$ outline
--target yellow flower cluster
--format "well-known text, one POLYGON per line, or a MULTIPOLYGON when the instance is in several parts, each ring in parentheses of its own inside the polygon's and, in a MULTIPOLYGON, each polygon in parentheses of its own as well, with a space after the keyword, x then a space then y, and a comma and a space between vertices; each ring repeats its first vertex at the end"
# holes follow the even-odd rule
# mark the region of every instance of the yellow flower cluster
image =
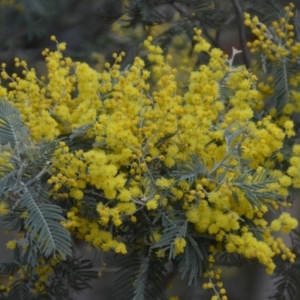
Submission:
MULTIPOLYGON (((201 30, 195 30, 195 53, 205 52, 209 57, 209 62, 192 71, 186 70, 189 76, 185 90, 178 87, 177 70, 172 67, 170 57, 165 58, 161 48, 152 44, 151 36, 144 43, 152 68, 146 68, 143 60, 137 56, 129 69, 121 70, 121 63, 125 53, 113 55, 115 62, 112 66, 106 62, 103 73, 97 72, 84 63, 74 63, 69 57, 65 58, 62 53, 67 45, 57 42, 57 50, 53 52, 47 49, 42 52, 46 57, 48 77, 38 79, 33 69, 29 70, 24 61, 16 60, 16 65, 24 68, 24 79, 16 75, 9 76, 2 65, 2 78, 10 81, 8 88, 0 87, 0 96, 7 98, 20 110, 25 124, 29 127, 32 138, 37 143, 70 136, 71 141, 62 140, 54 154, 48 183, 51 187, 50 196, 56 200, 69 200, 70 205, 63 226, 78 238, 86 241, 100 250, 126 254, 128 249, 121 235, 124 222, 132 228, 141 221, 140 210, 152 221, 159 209, 170 210, 180 208, 193 229, 198 233, 209 234, 218 243, 211 254, 225 248, 228 253, 238 253, 249 259, 256 259, 265 266, 268 273, 273 273, 275 266, 273 259, 276 254, 293 261, 294 256, 281 240, 274 238, 271 233, 275 231, 289 232, 297 226, 297 221, 286 212, 269 224, 264 217, 271 207, 279 208, 277 202, 268 195, 272 194, 282 198, 287 196, 289 187, 299 187, 300 151, 298 146, 294 146, 289 168, 286 172, 276 169, 274 155, 280 160, 280 155, 285 139, 293 135, 293 123, 288 120, 278 126, 270 114, 259 121, 253 119, 254 111, 263 107, 263 96, 257 89, 257 77, 244 67, 233 67, 220 49, 213 49, 201 36, 201 30), (173 170, 187 162, 192 164, 191 153, 198 157, 205 170, 194 181, 184 176, 175 181, 173 170), (245 182, 248 188, 259 187, 255 192, 266 196, 254 204, 236 177, 243 177, 246 172, 245 182), (96 201, 96 219, 91 220, 83 213, 85 200, 92 196, 96 201), (259 186, 267 170, 275 181, 259 186), (74 147, 72 142, 78 138, 83 148, 74 147), (225 85, 230 92, 229 96, 224 96, 221 89, 225 85), (249 162, 246 171, 242 167, 241 160, 249 162)), ((172 243, 175 255, 184 253, 187 242, 184 236, 178 235, 172 243)), ((154 245, 163 233, 162 226, 154 224, 157 236, 149 240, 154 245)), ((226 300, 225 290, 220 286, 220 298, 226 300)), ((164 249, 156 251, 159 257, 164 258, 164 249)), ((271 55, 280 50, 271 49, 271 55)), ((257 23, 256 19, 249 22, 257 23)))
POLYGON ((259 38, 252 43, 250 41, 247 46, 251 47, 251 52, 254 53, 256 52, 257 48, 262 48, 270 60, 274 61, 280 58, 286 57, 292 60, 294 63, 299 52, 299 46, 297 42, 293 39, 294 35, 294 26, 290 23, 291 19, 295 14, 291 11, 295 6, 292 2, 288 6, 285 7, 285 14, 278 22, 274 21, 270 27, 260 22, 256 16, 251 19, 251 15, 245 12, 245 25, 250 27, 252 29, 252 33, 259 38))
MULTIPOLYGON (((211 300, 227 300, 228 298, 226 295, 226 291, 224 287, 223 288, 223 284, 220 280, 222 272, 223 271, 219 268, 215 270, 211 269, 204 273, 203 276, 204 278, 208 278, 209 281, 206 283, 204 283, 202 287, 205 289, 211 289, 214 291, 214 295, 211 298, 211 300)), ((211 264, 213 261, 213 257, 209 257, 211 264)))
POLYGON ((59 259, 53 259, 50 263, 45 261, 44 259, 40 258, 39 260, 39 264, 36 269, 37 275, 38 275, 37 279, 34 284, 34 288, 32 290, 33 294, 45 294, 47 293, 46 286, 48 282, 49 277, 53 274, 54 270, 53 271, 54 266, 58 263, 59 259))
MULTIPOLYGON (((80 212, 77 207, 73 207, 67 214, 68 222, 62 222, 62 225, 75 235, 77 238, 86 240, 87 242, 91 244, 98 249, 100 249, 106 252, 113 249, 116 253, 126 254, 127 252, 125 244, 116 240, 108 230, 104 230, 99 227, 99 223, 95 221, 91 221, 84 217, 80 216, 80 212)), ((111 209, 112 216, 115 226, 119 226, 120 219, 117 209, 111 209)), ((107 214, 101 211, 106 211, 104 206, 101 210, 102 205, 100 203, 97 209, 101 217, 100 223, 103 223, 104 218, 107 214)))
POLYGON ((292 179, 293 177, 292 184, 294 188, 299 188, 300 186, 300 172, 299 174, 300 168, 300 161, 299 157, 300 153, 300 145, 294 145, 292 150, 292 155, 290 158, 290 166, 287 171, 287 173, 292 179))
MULTIPOLYGON (((292 2, 284 8, 284 12, 279 21, 274 21, 270 24, 265 24, 259 21, 258 16, 251 17, 249 13, 245 13, 245 18, 244 23, 251 28, 252 32, 257 38, 252 42, 248 42, 247 44, 250 48, 251 53, 263 53, 268 61, 272 62, 274 65, 279 66, 283 64, 292 64, 296 63, 300 54, 300 43, 295 38, 295 31, 293 19, 294 15, 293 10, 295 6, 292 2)), ((300 112, 300 103, 299 98, 294 93, 293 89, 289 96, 292 103, 286 103, 283 109, 284 115, 277 121, 283 126, 286 121, 289 120, 289 116, 295 111, 300 112)), ((274 93, 274 81, 272 77, 268 77, 268 84, 259 83, 258 87, 264 94, 267 97, 274 93)), ((289 78, 289 85, 296 90, 300 82, 300 74, 298 73, 289 78)), ((275 116, 277 112, 274 107, 269 114, 275 116)))
POLYGON ((13 276, 9 276, 6 286, 0 284, 0 291, 4 291, 4 292, 8 293, 12 290, 12 286, 18 279, 22 281, 27 280, 30 276, 32 281, 33 279, 33 284, 31 288, 31 292, 35 295, 45 295, 47 292, 47 284, 49 284, 49 278, 53 275, 55 265, 60 261, 58 257, 57 258, 53 258, 49 261, 45 261, 45 259, 39 257, 38 264, 36 268, 36 277, 32 279, 30 268, 24 266, 16 271, 13 276))

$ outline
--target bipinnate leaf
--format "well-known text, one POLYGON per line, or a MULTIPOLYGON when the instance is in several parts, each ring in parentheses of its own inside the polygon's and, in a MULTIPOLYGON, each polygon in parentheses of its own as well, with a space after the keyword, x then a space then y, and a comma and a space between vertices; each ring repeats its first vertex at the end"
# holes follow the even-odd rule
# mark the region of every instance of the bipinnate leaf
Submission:
POLYGON ((27 188, 22 198, 22 205, 26 208, 28 215, 25 221, 25 228, 27 228, 27 236, 30 241, 36 240, 36 242, 41 253, 47 257, 58 254, 64 259, 71 254, 71 238, 70 233, 59 223, 64 220, 62 210, 59 206, 50 204, 38 204, 29 190, 27 188))
POLYGON ((21 140, 25 140, 29 134, 27 128, 23 126, 22 119, 19 110, 15 108, 6 100, 0 99, 0 145, 10 145, 13 149, 21 140))

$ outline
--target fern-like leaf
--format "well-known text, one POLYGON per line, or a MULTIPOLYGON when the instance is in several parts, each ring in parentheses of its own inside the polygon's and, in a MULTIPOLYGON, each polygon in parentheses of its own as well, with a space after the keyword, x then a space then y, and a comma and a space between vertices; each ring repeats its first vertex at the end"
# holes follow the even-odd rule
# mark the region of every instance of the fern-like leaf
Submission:
POLYGON ((0 145, 10 145, 13 149, 20 142, 26 140, 29 135, 27 128, 23 126, 22 119, 19 110, 15 109, 7 100, 0 99, 0 145))
POLYGON ((25 281, 21 280, 16 280, 11 287, 11 290, 8 297, 4 298, 7 300, 17 300, 15 299, 22 300, 31 300, 35 298, 30 291, 29 287, 26 283, 25 281))
POLYGON ((119 275, 115 282, 115 286, 114 299, 119 300, 150 300, 154 299, 161 300, 166 300, 163 283, 164 283, 165 271, 166 271, 162 260, 157 258, 155 254, 151 251, 149 251, 148 255, 143 255, 135 253, 122 258, 120 261, 121 270, 119 275))
POLYGON ((21 204, 26 208, 28 215, 24 222, 27 229, 27 236, 30 241, 35 241, 40 252, 47 257, 58 254, 65 259, 66 257, 71 255, 71 238, 69 232, 59 223, 64 220, 62 210, 58 205, 42 204, 38 204, 28 189, 27 189, 22 197, 21 204))
POLYGON ((245 258, 239 254, 235 253, 229 253, 225 251, 223 251, 221 252, 215 256, 215 260, 217 265, 230 267, 237 266, 239 267, 245 262, 245 258))
POLYGON ((196 239, 190 235, 188 233, 186 237, 187 242, 184 253, 177 257, 178 262, 179 260, 178 268, 181 274, 181 278, 184 279, 188 273, 189 275, 188 285, 192 285, 201 277, 207 266, 206 265, 208 255, 208 251, 207 244, 205 240, 201 238, 196 239))
POLYGON ((206 170, 204 165, 203 165, 195 154, 190 154, 192 161, 187 161, 178 166, 178 169, 172 172, 172 176, 178 181, 181 181, 188 180, 189 184, 191 184, 198 179, 199 176, 203 176, 205 174, 206 170))
POLYGON ((258 0, 246 0, 244 4, 244 9, 249 13, 254 16, 258 16, 260 21, 264 23, 270 23, 274 20, 277 19, 281 12, 280 6, 278 5, 277 1, 271 0, 266 0, 262 1, 258 0))
POLYGON ((174 212, 169 215, 165 214, 167 213, 162 213, 161 218, 163 229, 162 235, 159 241, 152 246, 151 248, 153 249, 162 248, 163 251, 169 251, 169 258, 170 260, 176 256, 174 247, 175 249, 174 240, 178 237, 185 237, 187 232, 187 229, 188 221, 185 219, 183 214, 176 213, 176 211, 172 211, 174 212))
POLYGON ((291 74, 289 74, 288 63, 286 59, 282 59, 281 64, 275 67, 274 78, 274 84, 276 99, 276 106, 279 111, 283 111, 282 110, 286 103, 287 104, 289 100, 290 88, 289 79, 290 81, 291 74))
POLYGON ((21 227, 22 221, 21 215, 23 212, 23 210, 21 209, 14 209, 7 214, 1 217, 0 220, 0 225, 7 231, 13 231, 18 229, 21 227))
POLYGON ((295 33, 295 41, 300 42, 300 15, 299 10, 296 10, 295 13, 294 21, 295 33))
POLYGON ((81 291, 87 288, 91 288, 89 282, 93 279, 98 279, 98 272, 92 268, 94 268, 92 261, 88 259, 81 259, 81 257, 77 258, 70 258, 66 260, 62 261, 55 266, 54 271, 54 276, 51 280, 53 285, 57 284, 61 285, 58 279, 62 278, 66 280, 68 286, 77 291, 81 291))
POLYGON ((9 189, 9 187, 13 186, 16 180, 18 174, 17 171, 14 170, 8 173, 0 179, 0 197, 2 197, 9 189))
POLYGON ((300 279, 299 264, 293 265, 288 262, 283 263, 285 264, 281 264, 277 265, 277 267, 280 271, 280 273, 275 273, 275 275, 277 279, 274 283, 275 287, 274 292, 270 297, 269 295, 269 299, 280 300, 293 300, 300 283, 300 279))
POLYGON ((288 260, 284 261, 279 257, 276 257, 275 263, 276 267, 273 277, 275 279, 273 292, 268 299, 279 300, 294 300, 296 294, 298 290, 299 293, 300 279, 300 230, 291 233, 292 248, 292 252, 296 254, 296 261, 293 263, 289 262, 288 260))
POLYGON ((243 191, 245 196, 249 201, 251 205, 255 206, 260 207, 264 204, 271 208, 273 208, 268 204, 268 200, 272 199, 278 201, 282 201, 286 198, 278 194, 266 191, 266 186, 271 183, 276 182, 276 179, 270 177, 268 172, 267 171, 258 173, 253 174, 247 173, 240 175, 236 175, 231 181, 232 185, 237 188, 243 191))

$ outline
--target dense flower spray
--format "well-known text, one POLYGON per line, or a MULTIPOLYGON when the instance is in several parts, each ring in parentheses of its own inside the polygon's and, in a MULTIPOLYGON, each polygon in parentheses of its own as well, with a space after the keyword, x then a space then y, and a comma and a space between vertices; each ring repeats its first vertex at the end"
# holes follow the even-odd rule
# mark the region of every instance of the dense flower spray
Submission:
MULTIPOLYGON (((102 251, 112 251, 125 255, 150 253, 163 262, 187 260, 186 255, 198 247, 207 256, 198 261, 201 268, 190 277, 192 281, 201 276, 208 278, 203 288, 212 288, 216 294, 211 299, 227 299, 226 292, 219 280, 221 271, 214 269, 215 255, 223 251, 237 254, 247 259, 257 259, 265 268, 269 275, 275 270, 274 258, 279 255, 284 260, 295 261, 295 256, 281 239, 274 236, 274 232, 288 233, 297 227, 297 220, 284 210, 270 222, 265 217, 269 211, 282 211, 291 204, 286 201, 290 188, 300 188, 300 146, 294 143, 290 160, 283 157, 284 142, 296 135, 289 114, 300 106, 297 98, 292 107, 288 102, 283 109, 284 115, 278 118, 278 111, 259 116, 265 95, 272 88, 259 83, 256 75, 242 66, 235 67, 230 59, 219 49, 212 48, 201 36, 201 30, 195 29, 195 53, 205 53, 209 61, 193 70, 187 68, 173 69, 171 54, 165 57, 161 48, 153 44, 151 36, 143 43, 148 52, 147 60, 137 57, 130 67, 124 70, 120 66, 125 53, 113 54, 114 64, 105 63, 105 68, 100 74, 85 63, 73 62, 71 58, 62 56, 67 45, 57 42, 57 51, 43 50, 47 66, 47 77, 38 78, 34 69, 29 69, 25 61, 15 60, 16 66, 23 67, 22 76, 7 74, 3 63, 1 77, 8 82, 8 87, 0 86, 0 97, 7 100, 21 112, 24 124, 28 127, 32 141, 37 145, 57 140, 57 147, 49 164, 47 181, 49 198, 66 209, 65 218, 61 223, 73 236, 90 244, 102 251), (181 78, 189 78, 182 85, 181 78), (143 237, 133 235, 142 233, 143 237)), ((284 56, 293 61, 300 53, 299 43, 292 40, 292 27, 284 19, 274 25, 278 38, 286 40, 281 46, 270 42, 268 29, 256 19, 246 15, 245 21, 260 38, 249 46, 262 48, 272 61, 284 56)), ((31 291, 37 295, 46 292, 47 282, 59 260, 56 256, 46 262, 41 257, 37 272, 39 276, 31 291)), ((9 166, 11 154, 1 151, 0 162, 9 166)), ((15 248, 25 236, 21 235, 18 239, 8 243, 7 248, 15 248)), ((10 282, 28 275, 23 269, 10 282)), ((2 288, 7 294, 10 290, 10 286, 2 288)), ((187 272, 192 268, 185 261, 187 272)), ((288 17, 292 13, 286 9, 288 17)), ((0 169, 1 174, 8 169, 0 169)))

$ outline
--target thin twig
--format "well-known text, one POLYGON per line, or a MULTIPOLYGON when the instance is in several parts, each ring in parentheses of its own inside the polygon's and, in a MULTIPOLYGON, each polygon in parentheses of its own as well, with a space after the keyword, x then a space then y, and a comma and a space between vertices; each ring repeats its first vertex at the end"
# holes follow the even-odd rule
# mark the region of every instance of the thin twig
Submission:
POLYGON ((244 22, 243 11, 238 0, 232 0, 233 5, 235 10, 237 19, 239 34, 241 46, 243 52, 243 56, 244 62, 247 68, 250 68, 250 57, 248 49, 246 43, 246 36, 244 22))
MULTIPOLYGON (((214 0, 214 5, 216 10, 219 12, 221 11, 221 1, 219 0, 214 0)), ((219 48, 220 44, 221 31, 219 28, 216 33, 216 37, 215 38, 219 48)))

